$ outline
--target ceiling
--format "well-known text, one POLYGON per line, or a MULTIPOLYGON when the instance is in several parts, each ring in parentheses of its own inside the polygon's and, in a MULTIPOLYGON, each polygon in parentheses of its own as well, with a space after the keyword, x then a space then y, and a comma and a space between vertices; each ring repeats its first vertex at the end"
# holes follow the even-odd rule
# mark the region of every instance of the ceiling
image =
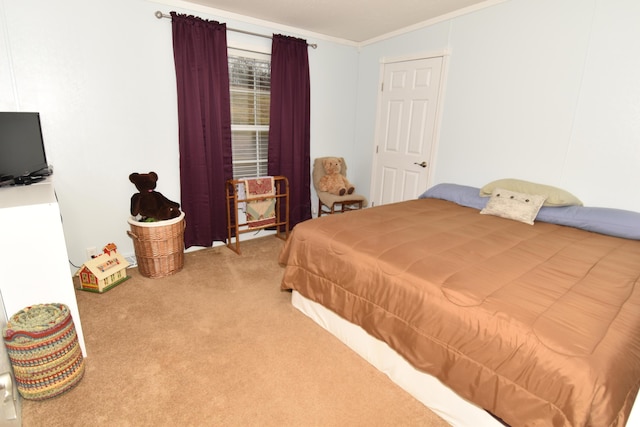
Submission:
POLYGON ((300 29, 334 38, 360 43, 373 39, 444 16, 476 9, 491 4, 496 4, 496 0, 349 0, 189 0, 188 2, 257 19, 300 29))

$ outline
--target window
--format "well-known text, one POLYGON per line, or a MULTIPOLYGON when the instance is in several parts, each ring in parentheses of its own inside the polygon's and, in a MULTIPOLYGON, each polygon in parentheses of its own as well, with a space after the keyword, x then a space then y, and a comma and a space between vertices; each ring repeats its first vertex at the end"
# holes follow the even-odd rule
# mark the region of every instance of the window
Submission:
POLYGON ((232 148, 233 162, 233 177, 237 179, 267 175, 270 93, 270 61, 267 55, 258 55, 262 57, 235 56, 228 54, 229 68, 231 111, 232 148))

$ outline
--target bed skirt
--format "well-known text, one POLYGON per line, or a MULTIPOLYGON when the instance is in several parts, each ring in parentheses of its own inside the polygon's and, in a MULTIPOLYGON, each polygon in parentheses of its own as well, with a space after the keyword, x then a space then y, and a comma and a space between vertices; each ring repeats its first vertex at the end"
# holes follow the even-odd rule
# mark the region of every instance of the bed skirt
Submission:
POLYGON ((386 375, 395 383, 451 425, 456 426, 481 427, 505 427, 484 410, 462 398, 434 377, 417 370, 385 343, 371 336, 360 327, 347 321, 328 309, 317 303, 306 298, 294 290, 292 294, 292 305, 345 344, 375 367, 386 375))

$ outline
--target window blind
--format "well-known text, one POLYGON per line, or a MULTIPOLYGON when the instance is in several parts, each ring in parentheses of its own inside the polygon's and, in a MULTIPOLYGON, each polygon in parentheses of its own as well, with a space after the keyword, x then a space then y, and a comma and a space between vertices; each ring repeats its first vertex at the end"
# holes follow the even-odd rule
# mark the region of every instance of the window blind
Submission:
POLYGON ((234 179, 267 175, 268 138, 269 132, 270 84, 270 60, 228 55, 231 103, 233 170, 234 179))

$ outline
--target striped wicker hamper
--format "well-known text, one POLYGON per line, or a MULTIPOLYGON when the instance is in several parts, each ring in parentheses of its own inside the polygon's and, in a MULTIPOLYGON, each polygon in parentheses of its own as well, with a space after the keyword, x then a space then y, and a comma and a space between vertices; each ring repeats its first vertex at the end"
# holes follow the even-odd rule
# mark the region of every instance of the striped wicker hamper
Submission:
POLYGON ((85 368, 83 356, 69 308, 65 304, 38 304, 25 308, 12 316, 3 331, 4 342, 13 368, 18 391, 26 400, 44 400, 58 395, 72 388, 83 378, 85 368))

